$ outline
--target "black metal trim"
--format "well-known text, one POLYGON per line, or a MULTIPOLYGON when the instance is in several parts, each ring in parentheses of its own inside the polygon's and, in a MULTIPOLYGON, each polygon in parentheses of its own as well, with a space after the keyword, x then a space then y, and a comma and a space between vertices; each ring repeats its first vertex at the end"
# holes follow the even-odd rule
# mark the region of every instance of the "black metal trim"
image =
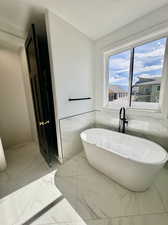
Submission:
POLYGON ((89 97, 85 97, 87 98, 70 98, 67 100, 71 101, 75 101, 86 100, 92 99, 89 97))
POLYGON ((132 101, 131 103, 132 97, 132 87, 133 77, 134 63, 134 48, 132 48, 131 53, 130 60, 130 64, 129 79, 129 107, 131 107, 131 105, 132 101))

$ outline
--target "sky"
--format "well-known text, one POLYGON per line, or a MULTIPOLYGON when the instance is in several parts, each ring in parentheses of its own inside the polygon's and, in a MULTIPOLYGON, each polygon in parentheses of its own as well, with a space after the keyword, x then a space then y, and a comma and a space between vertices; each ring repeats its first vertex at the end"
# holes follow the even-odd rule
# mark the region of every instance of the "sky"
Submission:
MULTIPOLYGON (((161 76, 162 72, 164 56, 166 42, 166 38, 161 38, 163 39, 158 40, 139 46, 135 48, 134 59, 133 84, 139 80, 138 78, 141 77, 146 77, 161 76)), ((130 50, 109 57, 109 84, 114 85, 119 85, 126 88, 127 89, 129 80, 129 76, 130 56, 130 50)))

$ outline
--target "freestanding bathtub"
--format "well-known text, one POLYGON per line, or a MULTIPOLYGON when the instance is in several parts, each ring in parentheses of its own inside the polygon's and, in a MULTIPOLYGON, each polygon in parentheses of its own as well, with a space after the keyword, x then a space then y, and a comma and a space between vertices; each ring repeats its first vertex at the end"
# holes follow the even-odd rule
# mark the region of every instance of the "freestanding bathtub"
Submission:
POLYGON ((152 183, 157 175, 168 159, 168 155, 166 151, 159 145, 145 139, 104 129, 95 128, 86 130, 80 134, 86 155, 87 159, 91 165, 101 172, 108 176, 120 184, 133 191, 145 191, 152 183))

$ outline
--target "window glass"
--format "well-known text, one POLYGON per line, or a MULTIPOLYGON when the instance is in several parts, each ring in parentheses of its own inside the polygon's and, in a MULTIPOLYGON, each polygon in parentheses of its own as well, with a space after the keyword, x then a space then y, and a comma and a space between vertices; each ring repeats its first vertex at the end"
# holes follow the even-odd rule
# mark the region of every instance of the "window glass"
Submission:
POLYGON ((150 109, 152 105, 155 107, 159 101, 162 73, 164 57, 165 48, 166 42, 166 38, 164 38, 159 40, 148 43, 138 47, 134 48, 134 57, 133 78, 132 87, 131 106, 135 108, 146 108, 147 104, 150 109))
POLYGON ((109 74, 108 91, 108 96, 109 104, 113 105, 126 106, 128 105, 128 97, 129 81, 129 77, 130 57, 130 51, 126 51, 109 57, 108 70, 109 74))

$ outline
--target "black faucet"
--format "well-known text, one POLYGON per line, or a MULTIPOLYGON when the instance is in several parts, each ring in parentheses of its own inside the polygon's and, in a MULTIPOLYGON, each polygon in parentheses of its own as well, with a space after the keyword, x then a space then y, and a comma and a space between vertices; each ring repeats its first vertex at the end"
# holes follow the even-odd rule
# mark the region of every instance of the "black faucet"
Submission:
POLYGON ((122 107, 121 109, 120 107, 119 116, 119 132, 125 133, 125 124, 128 124, 128 120, 126 119, 126 115, 125 111, 126 111, 124 107, 122 107))

